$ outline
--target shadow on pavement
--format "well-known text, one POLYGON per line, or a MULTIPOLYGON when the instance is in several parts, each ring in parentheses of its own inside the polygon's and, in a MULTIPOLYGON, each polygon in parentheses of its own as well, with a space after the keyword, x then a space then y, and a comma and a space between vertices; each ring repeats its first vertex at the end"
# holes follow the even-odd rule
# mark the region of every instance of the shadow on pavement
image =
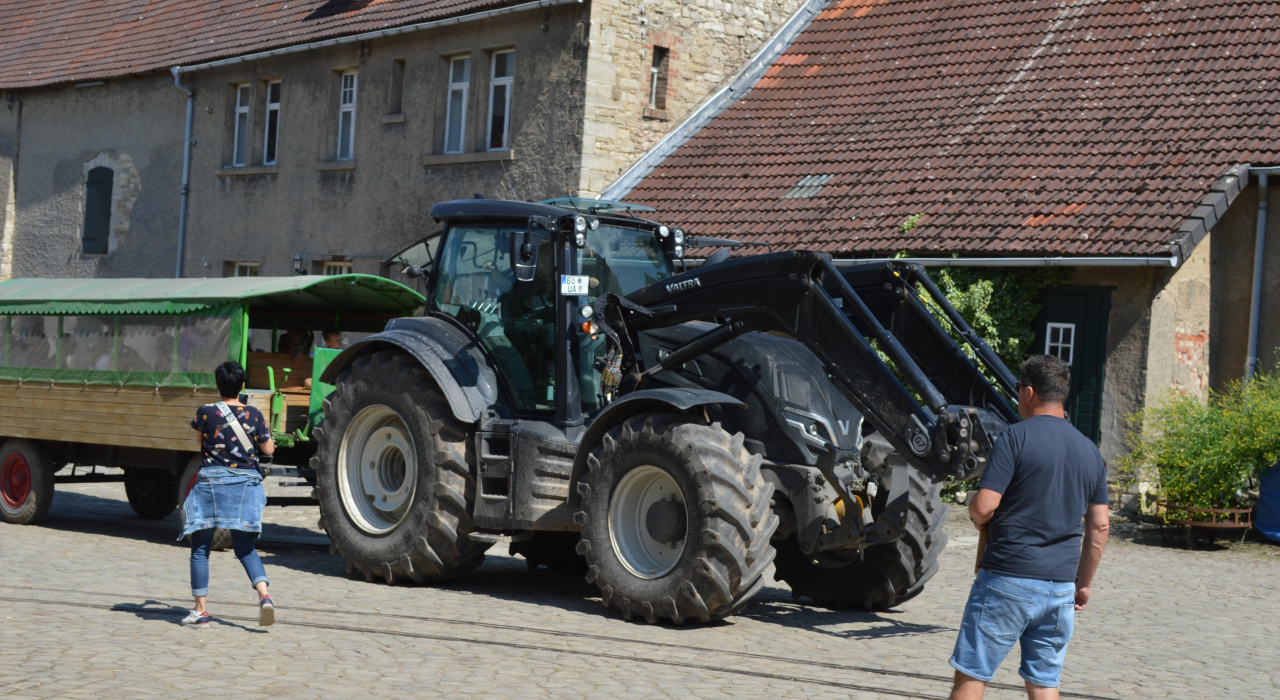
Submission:
MULTIPOLYGON (((120 603, 112 606, 110 610, 120 612, 129 612, 144 620, 149 621, 163 622, 180 626, 182 620, 188 613, 187 609, 153 600, 148 600, 140 604, 120 603)), ((237 628, 252 633, 267 633, 266 630, 249 627, 211 615, 210 622, 216 625, 237 628)))

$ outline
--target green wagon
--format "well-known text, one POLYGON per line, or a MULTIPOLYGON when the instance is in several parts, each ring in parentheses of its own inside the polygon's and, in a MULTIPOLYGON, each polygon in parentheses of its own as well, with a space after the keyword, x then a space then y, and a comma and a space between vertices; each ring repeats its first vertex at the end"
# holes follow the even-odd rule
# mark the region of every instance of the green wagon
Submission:
MULTIPOLYGON (((345 334, 381 331, 388 320, 417 313, 425 301, 418 292, 391 280, 365 275, 195 279, 22 279, 0 282, 0 512, 7 523, 39 522, 51 505, 55 482, 123 480, 130 504, 140 516, 159 519, 173 513, 198 469, 198 443, 188 423, 198 406, 218 400, 213 370, 227 359, 239 360, 248 370, 248 399, 266 414, 279 448, 271 475, 311 477, 304 466, 312 453, 311 429, 323 419, 323 397, 332 389, 318 378, 339 351, 318 347, 312 353, 275 352, 287 328, 337 328, 345 334), (81 467, 120 467, 124 475, 82 471, 81 467), (54 475, 70 464, 70 473, 54 475)), ((274 498, 273 505, 307 502, 308 498, 274 498)))

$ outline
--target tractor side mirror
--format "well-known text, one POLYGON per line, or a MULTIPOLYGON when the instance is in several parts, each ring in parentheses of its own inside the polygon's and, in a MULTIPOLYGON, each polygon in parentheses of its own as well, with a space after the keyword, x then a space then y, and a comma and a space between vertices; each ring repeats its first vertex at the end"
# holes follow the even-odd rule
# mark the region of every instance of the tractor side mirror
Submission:
POLYGON ((510 260, 516 280, 522 282, 528 282, 533 280, 537 269, 539 239, 530 231, 513 231, 510 238, 511 244, 510 260))

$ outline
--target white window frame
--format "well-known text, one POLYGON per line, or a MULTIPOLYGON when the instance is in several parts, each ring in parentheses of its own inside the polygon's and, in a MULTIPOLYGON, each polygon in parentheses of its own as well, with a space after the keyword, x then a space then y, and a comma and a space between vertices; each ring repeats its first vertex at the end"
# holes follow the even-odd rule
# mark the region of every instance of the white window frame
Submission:
POLYGON ((235 84, 234 103, 234 114, 232 148, 232 167, 244 167, 248 157, 248 146, 249 114, 251 99, 251 85, 247 83, 235 84), (244 143, 244 151, 240 152, 241 134, 241 119, 243 115, 244 143), (244 99, 244 104, 240 104, 242 95, 244 99))
POLYGON ((336 160, 341 161, 347 161, 354 160, 354 144, 356 129, 356 112, 358 88, 358 71, 342 71, 339 80, 339 106, 337 128, 337 147, 335 152, 336 160), (349 115, 350 121, 347 144, 343 143, 342 123, 344 118, 349 115), (350 88, 345 84, 350 77, 350 88), (344 156, 344 144, 346 149, 344 156))
POLYGON ((492 54, 490 78, 489 103, 489 109, 486 130, 486 151, 502 151, 511 149, 509 140, 511 108, 513 93, 514 65, 514 49, 509 50, 497 51, 492 54), (506 98, 504 106, 503 129, 501 145, 496 147, 492 146, 493 140, 494 95, 498 86, 506 86, 506 98), (498 63, 497 57, 504 55, 511 55, 510 75, 500 78, 495 76, 498 63))
POLYGON ((352 271, 352 261, 340 261, 328 260, 323 262, 322 271, 322 276, 328 276, 344 274, 350 274, 352 271))
POLYGON ((443 153, 462 153, 466 151, 466 115, 469 98, 470 74, 470 55, 452 57, 449 62, 447 78, 448 82, 446 97, 446 115, 443 148, 443 153), (460 61, 467 61, 465 80, 454 83, 453 77, 455 64, 460 61), (455 149, 451 149, 449 139, 455 123, 460 124, 458 143, 455 149), (453 96, 455 92, 461 92, 461 113, 455 115, 452 110, 453 96))
POLYGON ((1076 324, 1070 323, 1050 323, 1046 324, 1045 337, 1045 345, 1044 354, 1059 357, 1069 366, 1073 365, 1074 355, 1074 342, 1076 338, 1076 324), (1067 356, 1063 358, 1061 352, 1064 348, 1067 356), (1055 331, 1057 331, 1057 337, 1055 340, 1055 331))
POLYGON ((234 262, 233 273, 232 277, 254 277, 259 276, 259 263, 250 261, 234 262))
POLYGON ((267 81, 265 96, 266 104, 264 118, 263 165, 276 165, 278 160, 279 145, 280 105, 282 94, 282 80, 277 80, 267 81), (274 157, 269 158, 269 145, 273 129, 271 116, 274 112, 275 118, 274 130, 276 138, 275 146, 276 150, 274 157), (274 103, 271 98, 272 86, 280 87, 274 103))

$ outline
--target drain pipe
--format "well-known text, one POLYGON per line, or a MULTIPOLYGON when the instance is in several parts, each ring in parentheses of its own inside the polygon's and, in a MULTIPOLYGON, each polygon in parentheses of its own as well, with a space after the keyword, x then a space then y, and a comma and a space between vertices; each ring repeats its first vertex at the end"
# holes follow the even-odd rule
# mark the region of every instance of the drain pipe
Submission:
POLYGON ((180 209, 177 236, 177 256, 175 270, 175 278, 182 278, 185 247, 185 232, 188 204, 191 143, 193 123, 194 95, 193 89, 181 83, 181 68, 177 66, 171 69, 174 78, 175 86, 187 92, 185 131, 183 145, 183 156, 180 209))
POLYGON ((1258 172, 1258 207, 1254 257, 1253 281, 1252 285, 1247 357, 1245 373, 1245 382, 1252 380, 1256 374, 1258 358, 1257 350, 1260 320, 1260 312, 1265 241, 1268 205, 1268 172, 1263 170, 1258 172))

